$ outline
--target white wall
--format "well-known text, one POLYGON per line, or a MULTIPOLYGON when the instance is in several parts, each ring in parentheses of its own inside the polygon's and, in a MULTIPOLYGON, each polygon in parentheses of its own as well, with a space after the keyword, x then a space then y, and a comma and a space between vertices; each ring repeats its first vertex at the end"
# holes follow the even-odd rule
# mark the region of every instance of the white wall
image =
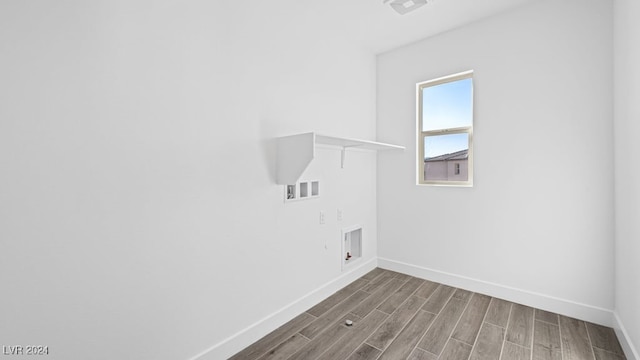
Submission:
POLYGON ((614 0, 615 76, 615 124, 615 158, 616 268, 616 287, 615 306, 620 338, 626 338, 625 350, 629 359, 632 351, 636 359, 640 359, 640 311, 637 306, 640 302, 640 235, 640 223, 638 219, 640 199, 640 171, 637 166, 640 162, 640 147, 636 138, 640 130, 640 105, 637 101, 640 97, 640 72, 637 67, 640 62, 640 25, 637 20, 640 15, 640 5, 637 1, 625 0, 614 0))
POLYGON ((3 345, 49 345, 52 359, 187 359, 209 349, 208 358, 224 358, 348 280, 340 270, 340 228, 357 223, 365 226, 365 260, 373 260, 376 252, 376 156, 370 153, 355 153, 347 159, 347 169, 339 170, 339 152, 323 149, 304 177, 322 180, 322 199, 283 205, 283 189, 274 182, 275 137, 308 131, 362 138, 375 137, 375 56, 351 45, 314 5, 291 0, 274 3, 255 0, 238 2, 204 1, 8 1, 0 2, 0 284, 0 337, 3 345), (318 225, 319 210, 327 211, 327 225, 318 225), (344 212, 344 220, 338 224, 334 213, 339 206, 344 212))
POLYGON ((408 148, 401 160, 379 156, 378 164, 379 261, 381 265, 484 292, 600 323, 611 324, 611 311, 614 305, 612 75, 612 6, 611 2, 569 0, 557 1, 548 0, 535 3, 378 56, 378 138, 387 141, 408 144, 408 148), (474 70, 474 188, 416 186, 415 83, 466 70, 474 70))

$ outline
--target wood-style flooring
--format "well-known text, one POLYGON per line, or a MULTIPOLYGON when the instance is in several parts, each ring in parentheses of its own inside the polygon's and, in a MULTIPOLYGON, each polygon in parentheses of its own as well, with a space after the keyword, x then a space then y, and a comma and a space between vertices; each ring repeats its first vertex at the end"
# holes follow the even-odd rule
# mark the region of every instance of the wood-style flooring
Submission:
POLYGON ((438 360, 624 360, 625 357, 613 329, 480 294, 377 268, 347 286, 232 357, 231 359, 347 360, 438 360), (345 326, 346 319, 353 321, 353 326, 345 326))

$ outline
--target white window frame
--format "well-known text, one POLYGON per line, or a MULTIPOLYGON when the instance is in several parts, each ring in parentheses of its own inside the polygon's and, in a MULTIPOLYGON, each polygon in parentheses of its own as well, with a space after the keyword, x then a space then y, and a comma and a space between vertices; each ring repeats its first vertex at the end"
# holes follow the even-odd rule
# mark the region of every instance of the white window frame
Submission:
POLYGON ((473 117, 473 70, 463 72, 431 80, 416 84, 417 108, 417 164, 417 185, 423 185, 452 186, 467 187, 473 187, 473 117), (462 127, 439 129, 441 130, 422 131, 423 127, 422 119, 423 95, 423 89, 430 87, 466 79, 472 79, 472 122, 470 126, 462 127), (424 158, 425 151, 424 146, 425 138, 431 136, 455 134, 460 134, 463 133, 468 134, 468 174, 467 181, 445 180, 424 180, 424 173, 425 169, 424 158))

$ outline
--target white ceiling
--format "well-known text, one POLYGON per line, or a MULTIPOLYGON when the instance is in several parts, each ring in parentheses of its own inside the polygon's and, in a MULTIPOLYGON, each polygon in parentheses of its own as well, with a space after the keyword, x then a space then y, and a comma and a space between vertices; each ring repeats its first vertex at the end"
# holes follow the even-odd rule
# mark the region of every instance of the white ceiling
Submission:
POLYGON ((314 11, 319 11, 329 17, 332 26, 363 45, 375 53, 379 53, 447 31, 495 14, 519 7, 534 0, 435 0, 405 15, 398 14, 387 4, 383 4, 383 0, 327 0, 320 1, 313 5, 314 11))

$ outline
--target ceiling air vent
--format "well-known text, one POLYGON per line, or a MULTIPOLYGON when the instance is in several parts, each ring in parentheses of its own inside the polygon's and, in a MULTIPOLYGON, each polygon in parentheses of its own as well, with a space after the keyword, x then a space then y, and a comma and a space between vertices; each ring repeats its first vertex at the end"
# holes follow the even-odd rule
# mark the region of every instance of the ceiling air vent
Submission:
POLYGON ((429 0, 384 0, 383 3, 387 3, 397 12, 402 15, 410 12, 415 10, 420 7, 427 4, 429 0))

